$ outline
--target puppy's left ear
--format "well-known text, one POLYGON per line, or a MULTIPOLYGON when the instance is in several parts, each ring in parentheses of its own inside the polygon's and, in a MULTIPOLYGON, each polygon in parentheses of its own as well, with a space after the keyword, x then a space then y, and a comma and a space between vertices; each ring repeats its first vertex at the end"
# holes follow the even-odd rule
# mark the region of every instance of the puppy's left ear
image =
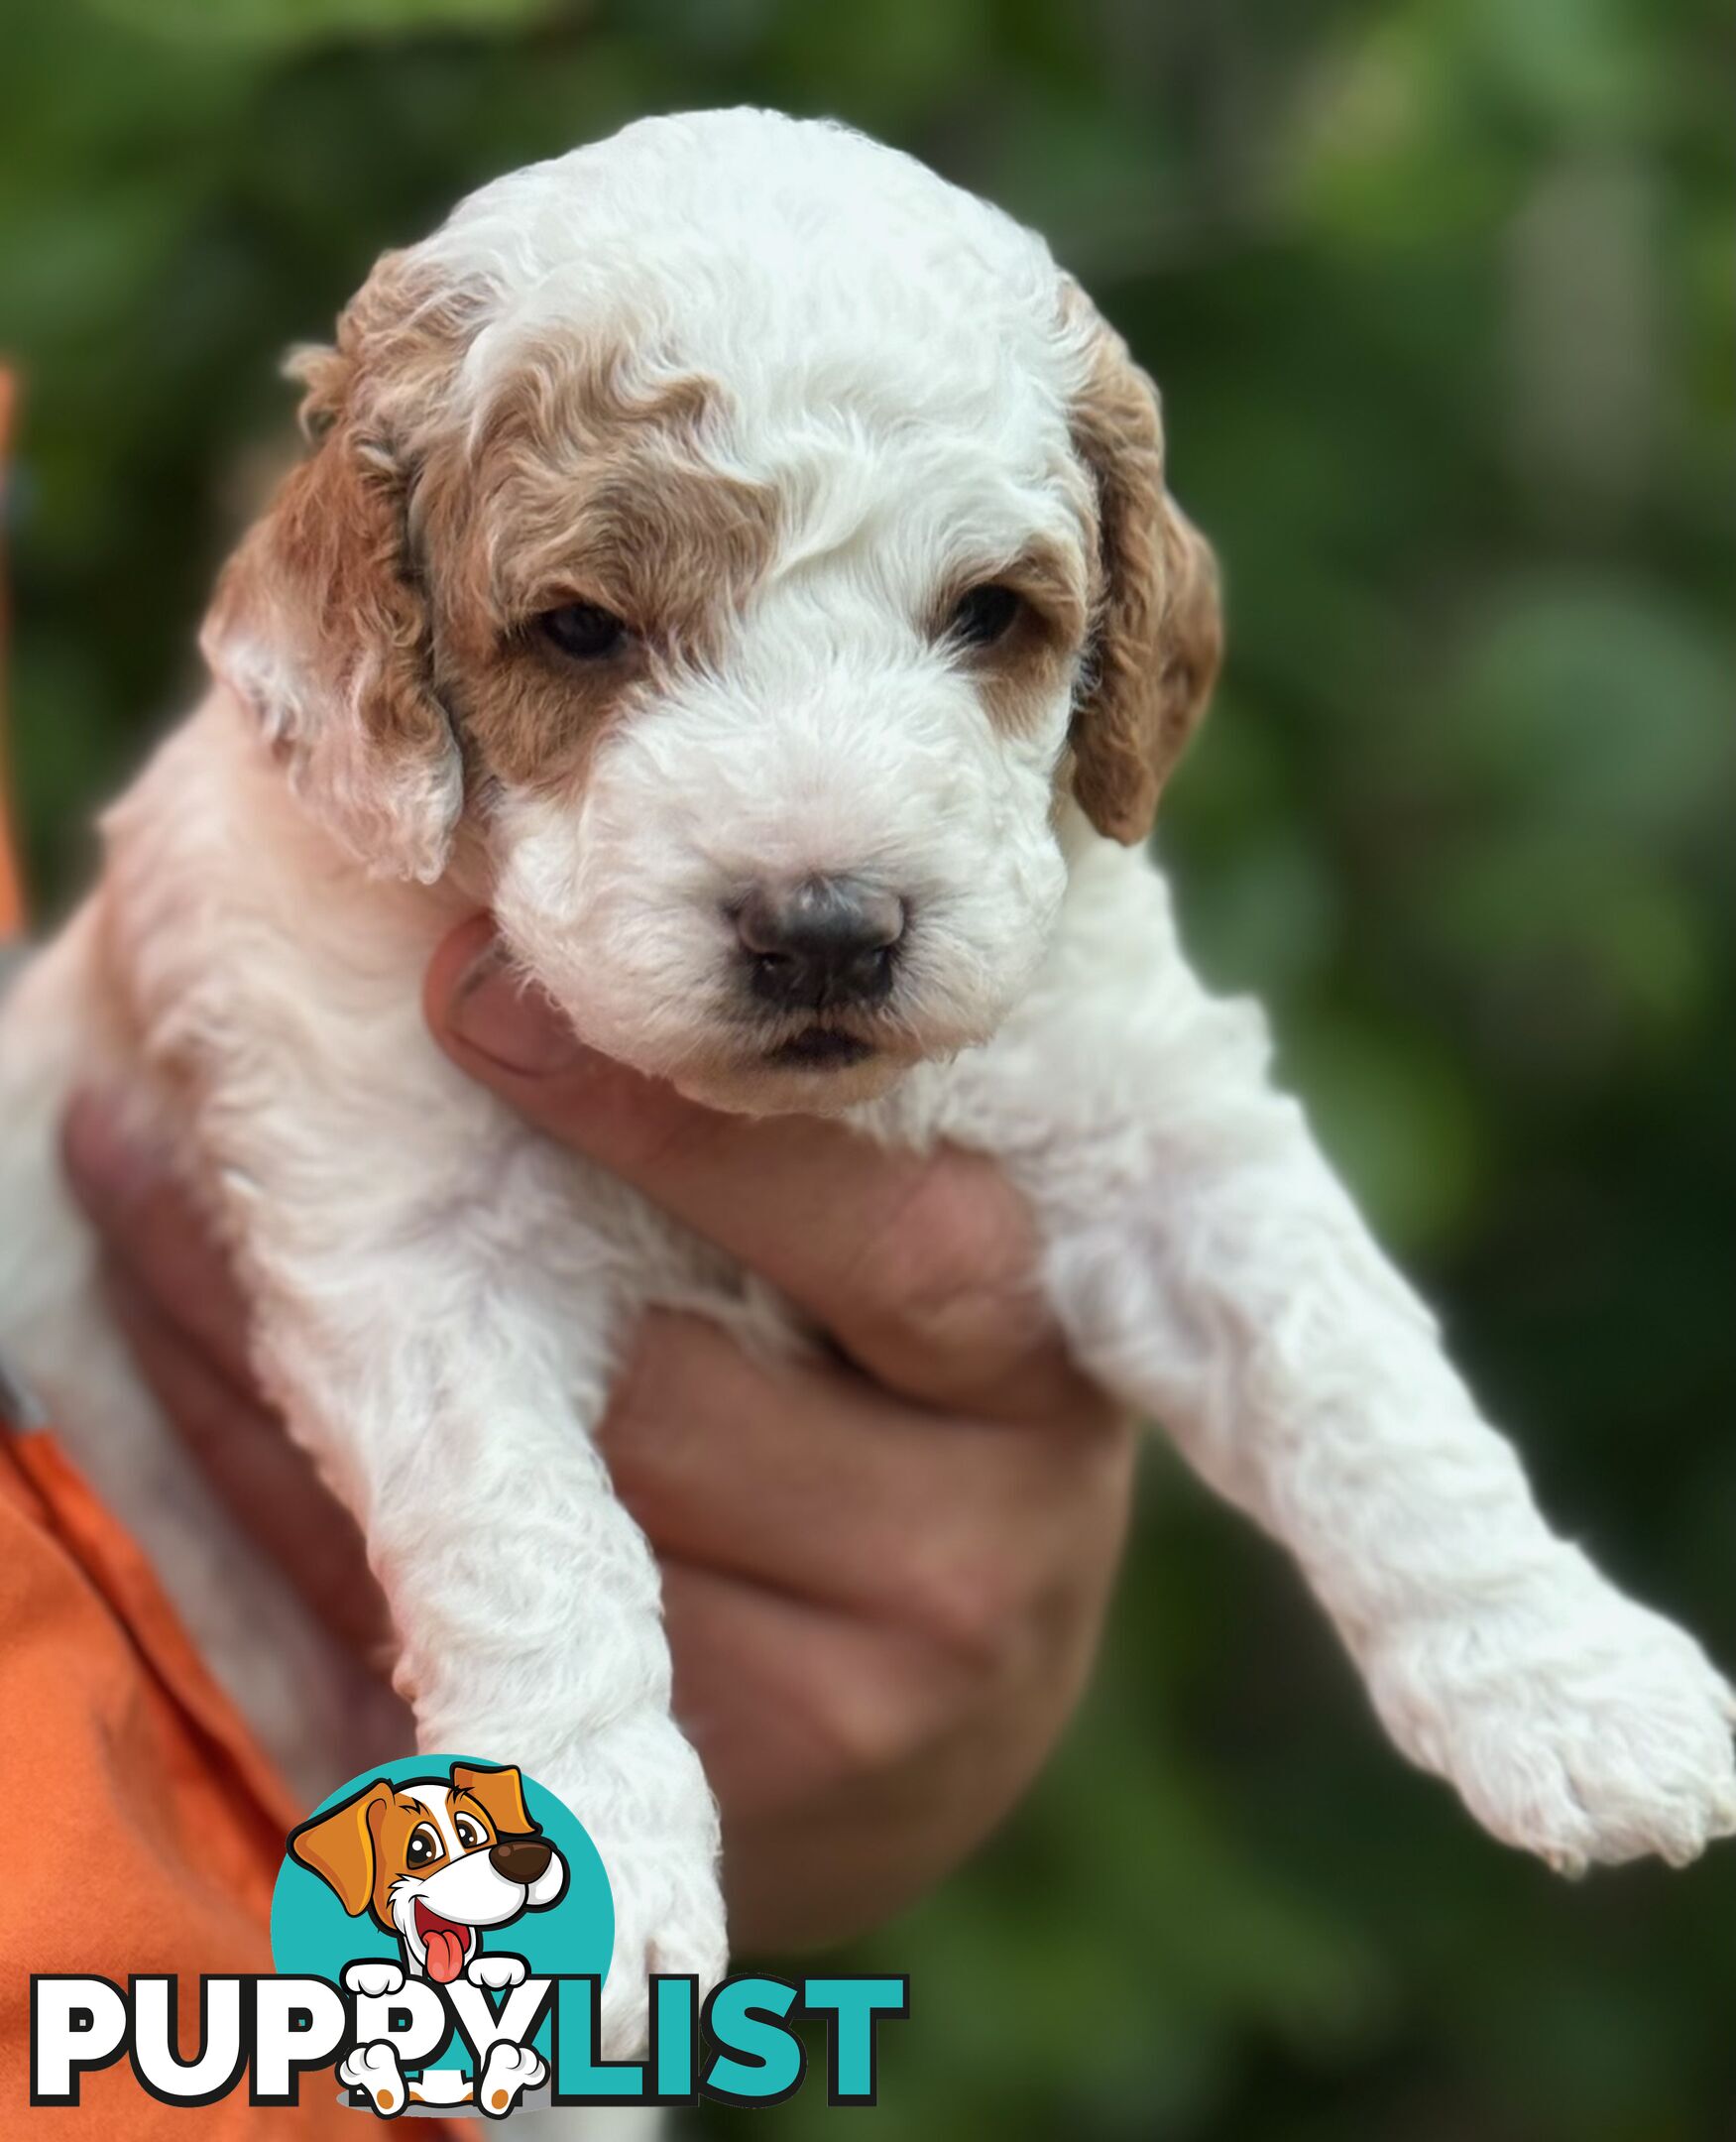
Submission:
POLYGON ((287 1840, 290 1855, 328 1883, 350 1916, 360 1916, 371 1904, 376 1868, 374 1822, 376 1812, 390 1802, 393 1789, 383 1777, 330 1811, 299 1826, 287 1840))
POLYGON ((521 1773, 517 1766, 486 1768, 455 1763, 450 1772, 452 1791, 466 1794, 482 1806, 497 1834, 527 1835, 538 1831, 538 1826, 530 1816, 524 1800, 521 1773))
POLYGON ((340 322, 337 348, 301 356, 295 367, 308 386, 300 419, 313 447, 225 566, 201 635, 201 648, 213 672, 249 709, 306 807, 371 873, 433 882, 442 872, 462 802, 462 770, 456 741, 432 687, 429 617, 407 541, 410 473, 392 429, 392 409, 414 405, 418 386, 428 389, 430 337, 411 309, 402 256, 388 256, 340 322))
POLYGON ((1076 449, 1094 480, 1098 503, 1099 590, 1085 692, 1074 713, 1071 737, 1076 796, 1098 830, 1128 846, 1148 836, 1161 787, 1206 709, 1220 661, 1223 640, 1217 569, 1211 547, 1173 501, 1164 482, 1164 444, 1157 389, 1075 284, 1068 283, 1063 298, 1064 323, 1079 351, 1081 381, 1070 413, 1076 449))

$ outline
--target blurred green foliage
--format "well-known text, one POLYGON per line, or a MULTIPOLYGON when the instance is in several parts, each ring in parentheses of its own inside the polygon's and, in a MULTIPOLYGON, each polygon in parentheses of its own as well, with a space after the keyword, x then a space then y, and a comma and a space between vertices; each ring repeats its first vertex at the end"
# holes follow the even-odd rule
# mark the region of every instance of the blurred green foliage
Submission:
MULTIPOLYGON (((1453 1341, 1566 1526, 1736 1660, 1736 1445, 1730 1325, 1732 331, 1725 36, 1688 0, 655 0, 578 10, 537 0, 11 0, 0 36, 0 343, 25 365, 29 390, 16 515, 18 755, 38 884, 62 891, 81 867, 88 810, 191 677, 191 627, 262 449, 288 429, 276 353, 326 326, 379 248, 418 233, 473 181, 658 108, 747 100, 841 114, 903 144, 1046 229, 1164 382, 1178 490, 1221 547, 1230 592, 1232 657, 1215 715, 1168 800, 1161 834, 1204 967, 1273 1003, 1288 1071, 1380 1226, 1441 1303, 1453 1341)), ((1384 1748, 1323 1625, 1277 1558, 1156 1457, 1102 1676, 1062 1758, 1005 1835, 942 1894, 863 1948, 865 1960, 914 1974, 914 2020, 886 2032, 882 2113, 900 2136, 1548 2138, 1548 2142, 1675 2142, 1736 2131, 1736 1849, 1684 1877, 1638 1869, 1568 1888, 1496 1847, 1384 1748)), ((830 2116, 805 2093, 762 2124, 795 2135, 830 2116)))

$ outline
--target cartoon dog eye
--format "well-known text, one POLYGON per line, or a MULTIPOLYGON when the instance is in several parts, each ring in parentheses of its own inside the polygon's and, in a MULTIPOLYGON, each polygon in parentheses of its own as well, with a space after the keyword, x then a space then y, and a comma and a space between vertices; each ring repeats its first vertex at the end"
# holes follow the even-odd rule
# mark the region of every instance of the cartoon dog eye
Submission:
POLYGON ((454 1817, 454 1831, 459 1844, 467 1851, 479 1848, 490 1841, 488 1834, 481 1824, 466 1814, 460 1813, 454 1817))
MULTIPOLYGON (((406 1866, 414 1871, 443 1856, 443 1849, 437 1833, 430 1824, 422 1823, 415 1828, 406 1844, 405 1855, 406 1866)), ((459 1833, 461 1840, 464 1833, 460 1829, 459 1833)))

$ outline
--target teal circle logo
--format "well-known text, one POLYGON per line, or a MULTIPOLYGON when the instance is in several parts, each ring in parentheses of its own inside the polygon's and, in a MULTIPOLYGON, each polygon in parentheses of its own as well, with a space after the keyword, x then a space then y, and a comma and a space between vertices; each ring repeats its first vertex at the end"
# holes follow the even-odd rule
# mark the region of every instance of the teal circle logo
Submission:
POLYGON ((607 1974, 614 1938, 614 1905, 604 1862, 580 1821, 558 1797, 515 1767, 461 1755, 425 1754, 398 1759, 353 1777, 324 1799, 290 1835, 274 1891, 270 1933, 276 1970, 339 1980, 349 1963, 376 1958, 401 1964, 413 1975, 450 1981, 484 1955, 503 1952, 522 1959, 532 1975, 607 1974))

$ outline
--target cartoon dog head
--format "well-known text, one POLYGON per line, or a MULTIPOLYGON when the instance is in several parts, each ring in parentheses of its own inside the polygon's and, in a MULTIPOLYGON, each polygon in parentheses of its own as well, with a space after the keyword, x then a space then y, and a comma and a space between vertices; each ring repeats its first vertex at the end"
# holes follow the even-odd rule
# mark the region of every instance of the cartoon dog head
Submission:
POLYGON ((399 1937, 408 1968, 444 1984, 458 1977, 481 1946, 481 1930, 508 1925, 527 1910, 547 1909, 563 1896, 568 1878, 566 1863, 528 1815, 520 1769, 453 1763, 449 1775, 394 1783, 383 1778, 296 1829, 288 1840, 289 1852, 328 1884, 353 1918, 367 1912, 382 1929, 399 1937))

